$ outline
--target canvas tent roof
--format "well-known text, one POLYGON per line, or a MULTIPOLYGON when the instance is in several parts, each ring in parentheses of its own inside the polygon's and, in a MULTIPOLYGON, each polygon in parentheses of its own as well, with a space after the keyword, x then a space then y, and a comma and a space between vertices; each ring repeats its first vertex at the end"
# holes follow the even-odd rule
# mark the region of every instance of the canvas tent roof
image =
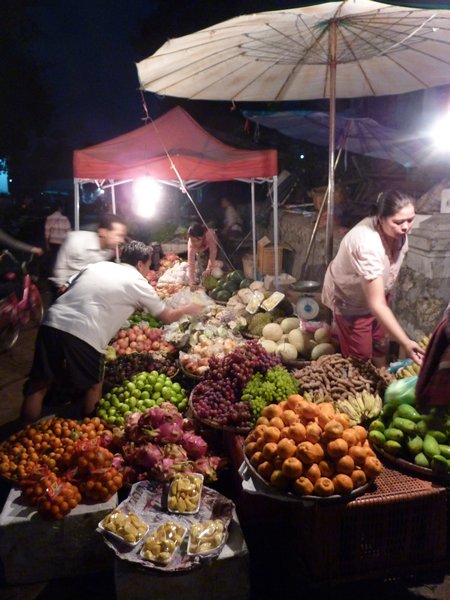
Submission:
POLYGON ((75 151, 73 159, 74 177, 80 180, 92 180, 107 179, 116 181, 149 175, 160 180, 177 180, 168 154, 184 182, 195 181, 223 181, 236 179, 269 178, 277 175, 277 150, 243 150, 226 145, 209 134, 181 107, 175 107, 154 121, 130 132, 107 141, 87 148, 75 151))

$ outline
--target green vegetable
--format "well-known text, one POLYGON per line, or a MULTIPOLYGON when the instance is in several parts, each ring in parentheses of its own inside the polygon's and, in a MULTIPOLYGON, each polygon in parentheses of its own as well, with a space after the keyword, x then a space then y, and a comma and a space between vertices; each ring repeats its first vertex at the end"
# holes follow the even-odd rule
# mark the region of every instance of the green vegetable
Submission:
POLYGON ((430 462, 423 452, 421 452, 415 456, 414 461, 415 464, 422 467, 429 468, 430 466, 430 462))
POLYGON ((423 418, 421 416, 413 406, 409 404, 400 404, 396 410, 393 416, 408 419, 412 421, 417 422, 423 418))
POLYGON ((448 445, 443 444, 439 444, 440 454, 446 458, 446 459, 450 459, 450 446, 448 445))
POLYGON ((392 427, 399 429, 408 435, 413 435, 416 431, 416 424, 412 421, 408 419, 400 417, 395 417, 392 422, 392 427))
POLYGON ((397 442, 401 442, 404 438, 404 434, 402 430, 392 427, 386 429, 384 433, 386 440, 392 440, 397 442))
POLYGON ((427 433, 424 438, 423 451, 428 458, 431 459, 435 456, 440 454, 440 450, 439 445, 435 438, 427 433))
POLYGON ((432 459, 431 462, 431 466, 432 470, 438 473, 442 474, 446 474, 448 471, 448 465, 447 461, 444 457, 439 455, 435 455, 432 459))
POLYGON ((423 446, 423 439, 419 436, 415 436, 414 438, 410 438, 407 443, 407 448, 411 455, 415 456, 420 453, 422 452, 423 446))
POLYGON ((402 452, 402 447, 400 443, 394 440, 389 440, 384 444, 383 449, 390 454, 397 456, 401 454, 402 452))
POLYGON ((377 431, 383 432, 385 431, 385 427, 384 423, 380 419, 376 419, 370 423, 369 430, 370 431, 376 430, 377 431))
POLYGON ((377 430, 373 430, 369 431, 368 438, 371 443, 377 446, 382 447, 383 447, 386 441, 385 435, 381 431, 377 430))
POLYGON ((441 431, 435 430, 430 430, 429 429, 428 434, 434 437, 439 444, 446 444, 447 440, 447 437, 445 433, 441 431))

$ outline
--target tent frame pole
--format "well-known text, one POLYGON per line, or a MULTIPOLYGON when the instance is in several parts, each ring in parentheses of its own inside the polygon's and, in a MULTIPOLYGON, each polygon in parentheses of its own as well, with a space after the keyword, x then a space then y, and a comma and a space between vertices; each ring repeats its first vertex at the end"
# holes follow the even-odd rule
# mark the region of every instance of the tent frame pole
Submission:
POLYGON ((333 232, 334 218, 335 174, 335 136, 336 114, 336 56, 337 34, 337 21, 332 19, 330 23, 329 40, 329 82, 330 86, 329 109, 329 153, 328 176, 328 187, 327 210, 325 259, 327 265, 331 262, 333 254, 333 232))
POLYGON ((274 285, 276 290, 278 290, 279 284, 279 273, 280 269, 278 248, 279 244, 278 216, 278 176, 273 176, 273 227, 274 249, 274 285))
POLYGON ((79 186, 79 179, 75 177, 74 182, 74 227, 75 231, 80 229, 79 214, 80 201, 79 186))
POLYGON ((256 247, 256 217, 255 194, 255 183, 254 179, 251 179, 251 203, 252 225, 252 236, 253 258, 253 279, 256 280, 257 278, 257 267, 256 262, 257 258, 256 247))

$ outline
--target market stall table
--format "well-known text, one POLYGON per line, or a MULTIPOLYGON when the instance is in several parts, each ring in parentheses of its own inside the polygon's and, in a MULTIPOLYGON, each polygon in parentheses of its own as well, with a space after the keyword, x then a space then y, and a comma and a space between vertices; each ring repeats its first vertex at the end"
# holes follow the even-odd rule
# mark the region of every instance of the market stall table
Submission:
MULTIPOLYGON (((413 575, 443 567, 448 559, 447 536, 447 487, 400 472, 385 464, 376 481, 365 494, 349 502, 318 503, 286 502, 260 495, 245 482, 244 491, 235 502, 245 531, 246 525, 254 526, 252 511, 252 501, 259 509, 258 527, 261 522, 265 523, 269 532, 271 523, 282 514, 282 524, 277 519, 274 530, 282 530, 283 545, 290 550, 286 554, 291 563, 287 567, 293 572, 303 572, 308 579, 317 584, 342 582, 392 576, 413 575), (271 506, 271 512, 260 514, 264 506, 271 506), (245 515, 249 515, 249 524, 244 520, 245 515), (275 502, 281 508, 274 511, 275 502), (259 501, 265 499, 266 504, 259 501)), ((243 461, 242 445, 243 437, 230 435, 225 437, 233 469, 238 470, 243 461)))
POLYGON ((60 521, 46 521, 37 513, 36 509, 21 502, 19 489, 12 488, 7 498, 0 516, 0 559, 7 584, 24 584, 53 579, 96 572, 111 569, 113 564, 112 557, 96 530, 98 522, 117 506, 117 493, 108 502, 93 504, 80 504, 60 521))
POLYGON ((160 600, 171 600, 176 597, 185 600, 197 600, 200 594, 203 600, 244 600, 249 597, 250 583, 248 552, 236 513, 233 511, 233 518, 230 524, 228 540, 217 559, 206 562, 201 566, 188 571, 176 573, 164 573, 148 569, 144 570, 126 561, 115 559, 115 583, 117 600, 145 600, 149 598, 149 590, 151 590, 151 597, 160 600))

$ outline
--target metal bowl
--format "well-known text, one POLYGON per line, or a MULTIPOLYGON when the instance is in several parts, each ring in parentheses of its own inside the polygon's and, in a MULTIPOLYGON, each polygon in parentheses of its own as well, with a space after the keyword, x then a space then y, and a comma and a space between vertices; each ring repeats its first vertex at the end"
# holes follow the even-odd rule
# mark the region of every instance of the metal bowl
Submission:
POLYGON ((321 286, 320 282, 315 281, 311 280, 301 280, 303 281, 299 281, 292 285, 292 289, 296 291, 305 292, 315 292, 319 290, 321 286))

